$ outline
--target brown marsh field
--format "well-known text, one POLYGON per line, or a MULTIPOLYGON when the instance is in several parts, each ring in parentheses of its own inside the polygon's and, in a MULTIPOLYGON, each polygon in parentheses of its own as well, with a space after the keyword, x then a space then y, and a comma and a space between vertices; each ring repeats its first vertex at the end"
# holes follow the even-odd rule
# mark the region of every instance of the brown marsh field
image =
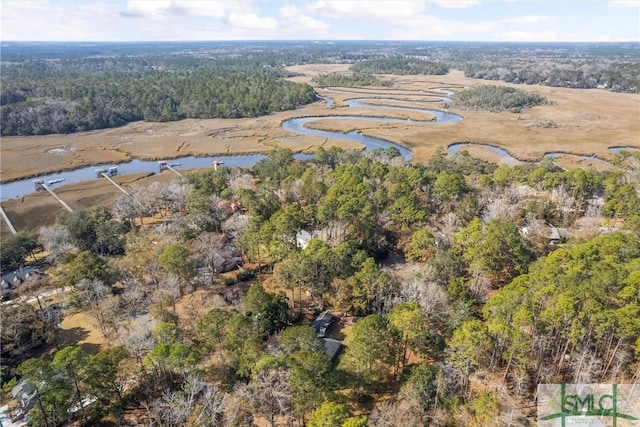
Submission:
MULTIPOLYGON (((330 91, 316 86, 317 93, 334 98, 334 106, 328 109, 322 100, 298 109, 256 118, 236 119, 190 119, 165 123, 135 122, 122 127, 74 134, 20 137, 3 137, 1 143, 2 182, 100 163, 127 161, 132 158, 147 159, 173 158, 191 155, 200 156, 265 153, 276 147, 287 147, 297 152, 313 152, 317 147, 334 145, 349 149, 361 148, 352 141, 300 135, 280 128, 283 121, 295 117, 348 115, 377 116, 427 121, 434 118, 426 113, 379 108, 398 106, 443 109, 448 108, 430 88, 447 88, 456 90, 483 84, 510 85, 503 82, 465 78, 461 71, 453 70, 445 76, 385 76, 396 81, 392 88, 346 88, 342 91, 330 91), (376 108, 346 107, 343 101, 350 98, 369 98, 376 108)), ((382 123, 342 120, 318 120, 309 127, 344 132, 358 130, 365 135, 385 139, 408 147, 414 152, 413 161, 424 165, 437 149, 461 142, 473 144, 465 147, 471 155, 493 162, 505 161, 478 143, 502 147, 515 158, 525 161, 539 160, 546 152, 568 152, 556 162, 565 168, 576 167, 604 168, 603 162, 583 160, 579 155, 595 155, 604 159, 610 157, 609 148, 615 146, 640 146, 640 94, 616 93, 600 89, 574 89, 539 86, 512 85, 524 90, 545 96, 551 103, 525 110, 521 113, 449 110, 463 116, 465 120, 455 123, 382 123)), ((3 207, 18 229, 30 229, 40 224, 51 223, 63 210, 49 195, 39 193, 3 203, 3 207)), ((56 192, 75 209, 110 204, 119 196, 118 189, 102 180, 60 186, 56 192)), ((288 68, 299 75, 290 80, 312 84, 311 78, 318 73, 337 72, 349 73, 349 65, 314 64, 288 68)), ((146 185, 155 180, 169 181, 171 174, 117 176, 117 181, 132 188, 146 185)), ((8 231, 3 222, 2 234, 8 231)))

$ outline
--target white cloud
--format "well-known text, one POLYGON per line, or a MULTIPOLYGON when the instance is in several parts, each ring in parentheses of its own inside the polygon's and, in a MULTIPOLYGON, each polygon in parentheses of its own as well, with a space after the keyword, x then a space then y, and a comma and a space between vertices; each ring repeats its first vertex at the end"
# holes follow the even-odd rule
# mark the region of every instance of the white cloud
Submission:
POLYGON ((280 7, 279 12, 281 16, 287 19, 294 19, 298 16, 301 15, 301 11, 295 6, 291 5, 287 5, 281 8, 280 7))
POLYGON ((499 31, 508 25, 515 24, 534 24, 552 20, 551 17, 539 15, 529 15, 498 20, 486 20, 468 21, 444 19, 430 14, 425 14, 400 22, 399 26, 391 32, 391 38, 399 40, 418 40, 422 39, 431 40, 463 39, 472 40, 490 40, 495 38, 495 32, 499 34, 500 40, 509 40, 511 36, 515 40, 525 40, 526 35, 536 34, 535 38, 528 40, 541 40, 537 34, 543 34, 546 40, 553 35, 547 32, 529 33, 521 32, 499 31))
POLYGON ((140 0, 128 0, 126 8, 127 16, 132 16, 143 17, 156 20, 162 20, 166 19, 165 13, 171 8, 173 2, 169 0, 152 0, 148 1, 140 0))
POLYGON ((243 1, 232 2, 226 1, 183 0, 127 0, 126 11, 132 16, 139 16, 154 19, 166 19, 172 15, 180 14, 194 16, 221 18, 225 17, 230 10, 239 11, 252 12, 251 4, 243 1))
POLYGON ((313 32, 320 31, 327 31, 331 29, 330 23, 325 21, 319 20, 305 14, 297 7, 292 5, 287 5, 279 9, 280 16, 285 20, 283 27, 287 32, 299 32, 309 31, 313 32))
POLYGON ((571 41, 575 40, 579 40, 581 42, 629 42, 630 40, 629 38, 615 37, 609 34, 597 34, 597 35, 573 37, 575 38, 571 41))
POLYGON ((609 4, 615 6, 636 7, 640 7, 640 0, 616 0, 614 1, 610 1, 609 4))
POLYGON ((307 6, 308 11, 312 13, 316 13, 326 17, 337 19, 357 19, 361 20, 372 19, 377 19, 394 20, 414 17, 425 10, 428 2, 424 1, 406 1, 402 0, 392 1, 383 0, 374 2, 357 0, 353 1, 325 0, 321 0, 313 4, 307 6))
POLYGON ((443 40, 451 38, 467 32, 483 32, 495 30, 495 24, 484 22, 467 23, 463 22, 443 19, 433 15, 424 14, 414 19, 409 19, 391 31, 391 38, 398 40, 443 40))
MULTIPOLYGON (((254 13, 244 13, 230 12, 228 18, 228 23, 234 27, 256 30, 275 30, 278 28, 278 24, 276 20, 270 17, 261 17, 254 13)), ((265 34, 262 38, 266 38, 273 37, 273 35, 265 34)))
POLYGON ((432 2, 440 7, 447 8, 466 8, 474 6, 479 3, 479 1, 473 0, 432 0, 432 2))
POLYGON ((1 40, 10 40, 46 41, 50 40, 65 41, 108 40, 110 35, 113 36, 114 28, 113 22, 119 18, 118 14, 109 3, 98 2, 92 3, 76 3, 71 7, 66 3, 54 3, 50 1, 11 1, 3 0, 1 18, 1 40))
POLYGON ((178 10, 182 10, 189 15, 198 16, 206 16, 218 18, 224 17, 227 10, 231 4, 229 2, 207 1, 182 0, 180 1, 174 1, 173 7, 178 10))
POLYGON ((550 16, 538 15, 527 15, 524 16, 506 19, 502 22, 509 23, 528 24, 546 22, 552 19, 550 16))
MULTIPOLYGON (((432 0, 418 1, 347 1, 321 0, 306 7, 308 13, 322 16, 333 19, 368 21, 377 20, 383 21, 387 24, 378 30, 379 37, 400 40, 441 39, 459 39, 462 34, 471 39, 481 34, 481 39, 489 39, 489 35, 498 31, 507 24, 535 24, 551 20, 549 16, 537 15, 528 15, 500 20, 467 20, 445 19, 428 12, 429 5, 450 8, 466 8, 478 5, 479 1, 432 0)), ((286 13, 293 13, 297 8, 286 9, 286 13)))
MULTIPOLYGON (((598 16, 603 4, 608 5, 611 16, 605 24, 593 28, 564 21, 562 17, 537 6, 535 2, 521 1, 517 10, 522 14, 507 18, 503 15, 493 20, 490 8, 513 10, 504 0, 452 2, 441 0, 290 0, 279 2, 232 0, 2 0, 0 36, 3 40, 85 41, 204 40, 281 39, 381 39, 410 40, 560 40, 564 41, 613 40, 637 40, 637 21, 628 21, 619 29, 615 26, 633 14, 625 6, 640 7, 640 0, 601 3, 589 9, 592 15, 582 14, 583 19, 587 16, 598 16), (478 7, 479 15, 469 11, 444 10, 443 7, 478 7)), ((588 9, 591 3, 585 2, 584 7, 588 9)))

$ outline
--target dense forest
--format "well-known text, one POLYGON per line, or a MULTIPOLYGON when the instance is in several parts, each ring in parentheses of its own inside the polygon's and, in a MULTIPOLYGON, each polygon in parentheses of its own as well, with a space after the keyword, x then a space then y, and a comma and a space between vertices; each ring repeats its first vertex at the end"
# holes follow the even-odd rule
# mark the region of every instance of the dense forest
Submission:
POLYGON ((518 61, 500 66, 495 65, 490 61, 467 65, 463 68, 466 77, 490 80, 499 80, 512 83, 530 84, 538 84, 547 86, 577 88, 585 89, 590 88, 601 88, 608 89, 618 92, 629 92, 638 93, 640 86, 640 63, 624 63, 600 64, 596 62, 580 63, 567 62, 557 66, 547 66, 537 63, 522 63, 518 61))
POLYGON ((392 42, 372 43, 355 41, 334 43, 289 42, 96 43, 88 45, 51 43, 7 43, 3 45, 0 64, 0 132, 2 136, 64 133, 121 126, 135 120, 166 121, 187 118, 221 118, 252 117, 293 108, 316 100, 312 87, 285 82, 284 66, 313 63, 350 63, 356 75, 348 78, 329 75, 316 77, 319 85, 390 85, 390 81, 379 79, 371 74, 445 74, 450 67, 463 70, 468 77, 517 83, 579 88, 603 88, 616 91, 637 93, 640 87, 640 50, 637 45, 625 43, 600 44, 578 43, 505 44, 392 42))
POLYGON ((10 238, 1 246, 2 266, 21 266, 45 255, 43 274, 16 291, 12 298, 63 288, 56 301, 3 306, 4 316, 15 320, 2 327, 3 359, 14 366, 2 373, 5 392, 22 379, 38 391, 29 414, 34 426, 62 425, 72 421, 83 425, 250 426, 259 420, 267 425, 332 426, 527 426, 533 424, 537 383, 584 382, 637 383, 640 379, 640 209, 637 156, 621 151, 613 171, 561 170, 550 162, 512 166, 490 164, 463 154, 436 153, 426 166, 406 164, 394 149, 361 153, 319 148, 311 161, 295 161, 290 150, 278 149, 250 169, 220 168, 193 173, 167 185, 153 184, 121 197, 113 206, 64 214, 55 224, 10 238), (70 345, 55 347, 61 318, 80 311, 87 314, 106 343, 102 348, 70 345), (325 354, 325 344, 308 325, 325 308, 340 316, 329 335, 341 341, 344 348, 334 361, 325 354), (569 228, 577 234, 557 242, 550 239, 550 225, 569 228), (312 238, 303 246, 297 240, 300 230, 307 230, 312 238), (46 356, 31 357, 44 347, 46 356))
POLYGON ((449 65, 442 63, 413 58, 406 58, 392 57, 386 59, 370 60, 357 62, 350 68, 356 72, 365 72, 379 74, 410 75, 442 75, 447 74, 449 70, 449 65))
POLYGON ((476 87, 463 90, 456 93, 452 96, 452 106, 459 108, 488 110, 494 112, 506 111, 519 112, 526 108, 547 103, 546 97, 536 94, 531 94, 516 88, 502 86, 486 85, 481 85, 476 87))
POLYGON ((31 64, 24 73, 25 77, 16 77, 7 83, 3 82, 1 115, 2 135, 37 135, 55 133, 65 133, 121 126, 132 121, 170 121, 188 118, 226 118, 255 117, 277 111, 291 109, 316 100, 315 92, 310 86, 297 84, 284 80, 282 71, 267 69, 240 69, 198 68, 191 70, 152 69, 148 70, 84 72, 48 70, 47 66, 38 74, 38 64, 31 64))
POLYGON ((390 80, 385 80, 367 72, 357 72, 351 75, 340 73, 322 73, 313 77, 312 81, 320 86, 336 86, 347 87, 370 86, 375 86, 386 87, 391 86, 393 82, 390 80))

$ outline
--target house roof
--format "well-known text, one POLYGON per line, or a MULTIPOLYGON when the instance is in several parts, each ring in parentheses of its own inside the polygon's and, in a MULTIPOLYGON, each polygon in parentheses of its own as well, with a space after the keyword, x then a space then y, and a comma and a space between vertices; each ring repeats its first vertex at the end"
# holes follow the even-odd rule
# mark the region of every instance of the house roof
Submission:
POLYGON ((320 313, 316 319, 316 321, 325 321, 330 322, 334 321, 335 317, 330 311, 327 310, 320 313))
POLYGON ((8 272, 2 275, 0 281, 0 297, 4 298, 4 297, 10 293, 12 289, 18 286, 27 280, 31 277, 40 273, 40 271, 33 267, 25 267, 18 270, 8 272))
POLYGON ((36 391, 34 387, 23 379, 22 378, 15 386, 11 388, 11 394, 13 398, 17 401, 23 406, 29 406, 36 394, 36 391))
POLYGON ((300 248, 305 249, 309 242, 312 238, 312 234, 305 230, 300 230, 300 231, 296 233, 296 243, 300 248))
POLYGON ((568 230, 564 228, 559 228, 553 227, 551 228, 550 239, 553 240, 561 240, 566 239, 569 237, 568 232, 568 230))
POLYGON ((329 338, 323 338, 325 349, 325 353, 330 360, 334 360, 340 350, 342 345, 340 341, 335 339, 329 338))
POLYGON ((10 271, 4 274, 2 274, 1 279, 4 282, 16 284, 23 282, 34 275, 39 274, 39 270, 33 267, 24 267, 14 271, 10 271))
POLYGON ((324 311, 318 316, 311 326, 316 330, 317 336, 321 338, 325 337, 328 331, 333 323, 337 318, 329 311, 324 311))

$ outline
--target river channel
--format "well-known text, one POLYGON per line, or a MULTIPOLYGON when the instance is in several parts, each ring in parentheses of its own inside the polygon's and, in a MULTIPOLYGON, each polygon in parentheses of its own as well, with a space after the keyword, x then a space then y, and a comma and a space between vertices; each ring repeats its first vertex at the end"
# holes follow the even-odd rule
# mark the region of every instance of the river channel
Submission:
MULTIPOLYGON (((405 147, 385 140, 365 136, 356 131, 345 133, 312 129, 305 127, 307 123, 318 120, 359 120, 373 122, 430 124, 435 123, 449 123, 463 120, 459 115, 438 110, 430 109, 407 108, 396 106, 377 106, 362 102, 365 98, 346 100, 348 106, 390 109, 397 109, 427 113, 435 117, 434 121, 420 121, 404 119, 393 119, 382 116, 378 117, 366 116, 319 116, 295 118, 287 120, 282 123, 283 129, 306 135, 344 139, 358 142, 364 145, 368 150, 391 147, 397 148, 405 159, 410 160, 413 152, 405 147)), ((249 167, 263 159, 266 155, 255 154, 247 155, 201 157, 189 156, 167 160, 167 163, 177 169, 184 168, 200 168, 211 167, 214 160, 222 162, 225 166, 236 167, 249 167)), ((96 169, 107 168, 114 164, 103 164, 79 168, 74 170, 43 175, 36 177, 53 188, 57 185, 64 185, 92 179, 96 179, 96 169), (57 180, 62 180, 58 183, 52 183, 57 180)), ((20 198, 35 191, 33 177, 0 185, 0 201, 4 201, 14 198, 20 198)), ((148 161, 135 159, 129 162, 118 164, 118 174, 125 174, 145 172, 159 172, 158 161, 148 161)), ((308 154, 296 154, 295 159, 307 159, 313 156, 308 154)), ((329 98, 325 98, 327 108, 332 107, 333 101, 329 98)), ((441 99, 446 102, 446 98, 441 99)))
MULTIPOLYGON (((363 144, 367 150, 381 148, 396 147, 406 160, 411 160, 412 152, 408 148, 382 139, 365 136, 357 131, 345 133, 330 131, 317 130, 306 127, 307 123, 319 120, 339 120, 420 124, 429 126, 440 123, 451 123, 461 121, 463 116, 452 113, 425 107, 435 101, 423 101, 425 108, 412 108, 395 105, 379 105, 367 102, 377 100, 402 101, 398 99, 371 97, 372 93, 366 93, 367 97, 352 98, 344 101, 349 107, 361 107, 400 110, 425 113, 435 116, 433 121, 419 121, 407 119, 396 119, 387 117, 342 115, 315 116, 289 119, 282 123, 283 129, 305 135, 352 140, 363 144)), ((168 160, 167 163, 175 168, 200 168, 211 167, 214 160, 222 162, 227 167, 249 167, 266 157, 261 154, 245 155, 202 157, 189 156, 168 160)), ((53 187, 96 178, 96 169, 107 168, 114 164, 103 164, 84 167, 69 171, 44 175, 37 177, 53 187), (53 183, 59 179, 60 183, 53 183)), ((34 192, 33 177, 0 185, 0 202, 15 198, 19 198, 34 192)), ((135 159, 129 162, 118 164, 118 174, 125 174, 145 172, 159 172, 158 162, 135 159)), ((503 158, 515 162, 519 162, 505 150, 499 147, 488 144, 473 143, 487 148, 503 158)), ((429 89, 444 95, 438 101, 448 103, 453 92, 445 88, 429 89)), ((460 149, 471 143, 456 143, 448 146, 449 153, 454 154, 459 153, 460 149)), ((323 96, 327 108, 333 108, 333 98, 323 96)), ((314 157, 309 154, 296 154, 295 159, 308 159, 314 157)), ((545 153, 545 157, 555 157, 567 154, 562 152, 545 153)), ((609 150, 613 152, 628 148, 638 149, 635 147, 613 147, 609 150)), ((606 162, 605 160, 589 156, 580 156, 586 159, 592 159, 606 162)), ((347 90, 331 89, 336 92, 350 92, 347 90)), ((353 91, 354 95, 366 95, 363 93, 353 91)))

